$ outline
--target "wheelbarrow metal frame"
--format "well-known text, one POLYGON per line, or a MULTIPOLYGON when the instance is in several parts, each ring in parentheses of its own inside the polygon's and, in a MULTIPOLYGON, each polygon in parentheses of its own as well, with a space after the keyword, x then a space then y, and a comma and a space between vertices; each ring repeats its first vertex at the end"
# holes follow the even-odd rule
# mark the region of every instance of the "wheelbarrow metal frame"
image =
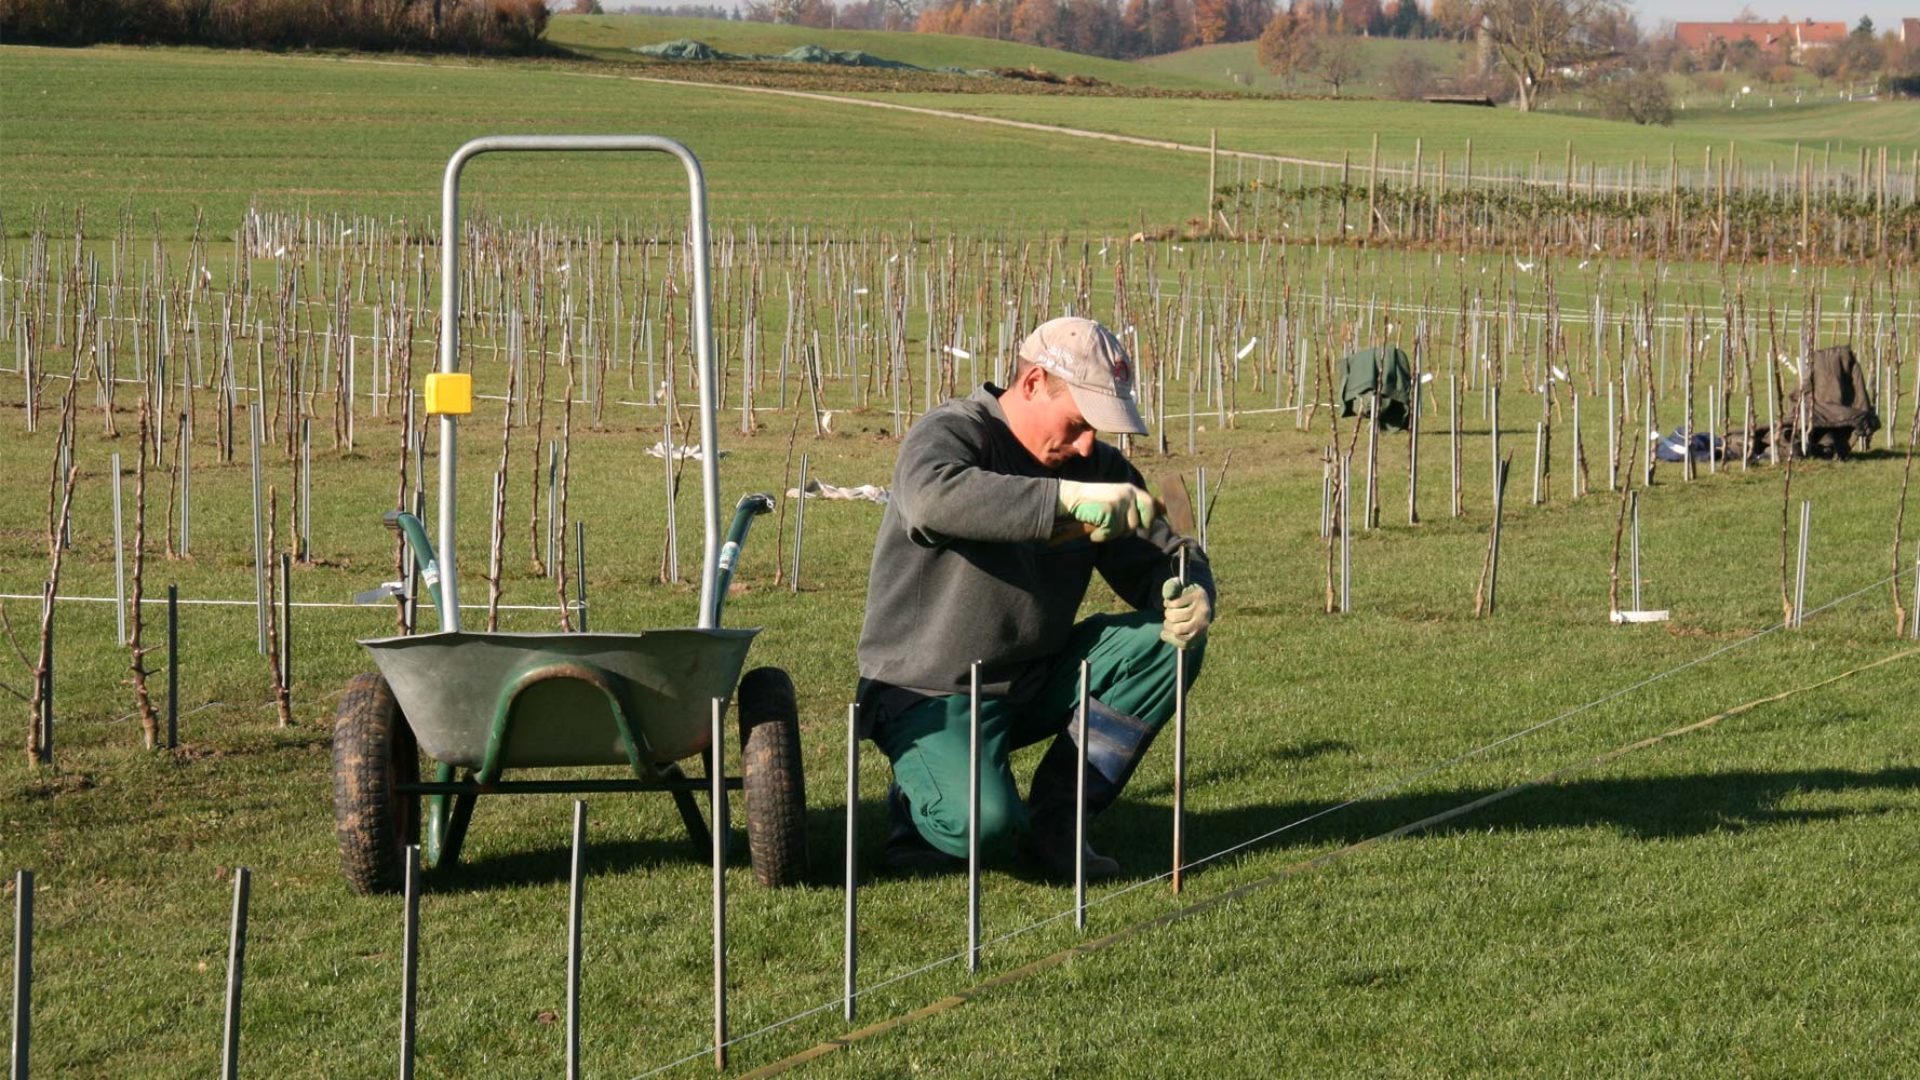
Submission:
MULTIPOLYGON (((446 375, 459 372, 460 248, 459 183, 466 164, 481 154, 498 152, 647 151, 667 153, 680 161, 686 171, 690 196, 689 238, 693 256, 692 304, 701 419, 704 546, 698 628, 717 627, 720 600, 717 587, 720 545, 720 516, 715 358, 711 330, 710 258, 704 175, 700 163, 687 147, 673 139, 648 135, 517 135, 477 137, 460 147, 448 161, 443 179, 441 245, 441 344, 438 371, 446 375)), ((441 415, 437 515, 442 575, 439 605, 441 629, 460 630, 456 545, 456 416, 441 415)))

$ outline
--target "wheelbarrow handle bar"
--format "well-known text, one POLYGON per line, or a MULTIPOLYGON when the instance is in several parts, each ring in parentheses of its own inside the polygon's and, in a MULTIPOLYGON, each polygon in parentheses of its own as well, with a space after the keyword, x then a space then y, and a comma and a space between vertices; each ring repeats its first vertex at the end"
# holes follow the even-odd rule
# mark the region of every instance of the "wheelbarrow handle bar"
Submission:
MULTIPOLYGON (((459 260, 463 239, 459 210, 460 175, 468 162, 481 154, 501 152, 571 152, 650 151, 675 157, 685 169, 689 202, 687 245, 692 257, 692 317, 701 417, 704 554, 698 627, 717 627, 721 589, 717 587, 720 535, 716 361, 711 328, 710 255, 704 174, 697 159, 684 145, 670 138, 647 135, 507 135, 476 138, 460 146, 448 161, 443 177, 441 209, 441 328, 438 373, 457 373, 460 354, 460 291, 459 260)), ((460 630, 455 520, 456 416, 441 414, 437 513, 439 544, 444 569, 439 604, 442 630, 460 630)))
POLYGON ((716 596, 713 607, 713 625, 716 629, 720 624, 720 615, 735 566, 737 565, 753 518, 772 512, 775 504, 773 496, 763 493, 744 495, 737 503, 725 542, 719 554, 716 596))
POLYGON ((424 524, 416 515, 403 511, 387 511, 383 516, 383 522, 389 529, 404 535, 421 570, 422 580, 426 585, 437 609, 441 607, 440 572, 434 548, 427 535, 424 524))

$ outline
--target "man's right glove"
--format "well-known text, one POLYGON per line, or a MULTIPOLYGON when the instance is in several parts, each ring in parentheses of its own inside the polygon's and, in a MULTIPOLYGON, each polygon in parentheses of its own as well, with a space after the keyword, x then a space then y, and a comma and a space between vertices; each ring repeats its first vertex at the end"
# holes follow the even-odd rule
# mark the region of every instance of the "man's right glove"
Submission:
POLYGON ((1143 489, 1126 483, 1084 483, 1061 479, 1059 483, 1059 503, 1062 514, 1091 527, 1090 539, 1097 543, 1121 537, 1150 526, 1155 518, 1155 506, 1151 495, 1143 489))
POLYGON ((1163 641, 1183 650, 1206 631, 1211 621, 1211 603, 1204 587, 1190 583, 1182 587, 1176 578, 1168 578, 1163 585, 1163 626, 1160 636, 1163 641))

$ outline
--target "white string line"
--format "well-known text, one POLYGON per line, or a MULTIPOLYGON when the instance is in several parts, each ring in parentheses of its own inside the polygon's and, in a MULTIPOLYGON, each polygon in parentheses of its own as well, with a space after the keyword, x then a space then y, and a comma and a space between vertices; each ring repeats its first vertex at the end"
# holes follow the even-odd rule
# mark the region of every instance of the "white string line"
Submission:
MULTIPOLYGON (((289 605, 296 608, 384 610, 388 601, 384 600, 369 604, 358 604, 345 602, 293 601, 289 605)), ((179 605, 253 607, 263 606, 257 601, 242 599, 182 598, 176 601, 179 605)), ((56 601, 66 602, 118 604, 121 599, 114 597, 60 595, 55 597, 56 601)), ((511 604, 499 604, 496 610, 554 612, 562 610, 560 605, 511 604)), ((0 600, 44 600, 43 594, 0 593, 0 600)), ((143 596, 140 602, 145 605, 166 605, 169 601, 164 597, 143 596)), ((485 603, 461 604, 461 610, 483 611, 489 608, 485 603)), ((578 601, 569 601, 564 608, 576 611, 581 606, 578 601)))
MULTIPOLYGON (((1184 871, 1244 849, 1372 798, 1407 786, 1433 774, 1571 718, 1613 700, 1693 668, 1787 627, 1784 621, 1688 661, 1437 764, 1368 788, 1336 805, 1315 812, 1273 830, 1183 865, 1184 871)), ((966 958, 972 952, 969 947, 854 991, 855 999, 966 958)), ((729 1040, 724 1044, 729 1047, 780 1029, 844 1003, 845 994, 729 1040)), ((1034 922, 984 940, 981 949, 1009 941, 1074 915, 1076 908, 1069 907, 1034 922)), ((1090 910, 1172 877, 1172 868, 1089 900, 1085 906, 1090 910)), ((1802 617, 1816 615, 1898 579, 1899 572, 1805 612, 1802 617)), ((712 1045, 637 1075, 633 1080, 641 1080, 713 1053, 712 1045)))

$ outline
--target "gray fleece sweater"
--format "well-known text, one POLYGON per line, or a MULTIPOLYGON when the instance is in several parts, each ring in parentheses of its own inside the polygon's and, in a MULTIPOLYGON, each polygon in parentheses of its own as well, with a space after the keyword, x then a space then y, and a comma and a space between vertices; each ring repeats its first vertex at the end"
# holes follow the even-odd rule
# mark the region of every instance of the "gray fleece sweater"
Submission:
MULTIPOLYGON (((980 660, 983 694, 1023 701, 1037 693, 1053 658, 1063 650, 1095 569, 1119 596, 1137 610, 1161 610, 1161 585, 1175 573, 1179 538, 1163 520, 1142 533, 1098 545, 1083 539, 1049 546, 1058 510, 1059 480, 1145 484, 1140 474, 1116 447, 1097 441, 1091 458, 1073 460, 1059 470, 1047 470, 1020 445, 1008 426, 994 386, 986 385, 965 399, 951 399, 915 423, 902 443, 872 562, 865 618, 858 651, 860 673, 868 691, 892 688, 938 695, 968 692, 970 662, 980 660)), ((1215 593, 1206 558, 1195 548, 1189 554, 1188 579, 1215 593)))

